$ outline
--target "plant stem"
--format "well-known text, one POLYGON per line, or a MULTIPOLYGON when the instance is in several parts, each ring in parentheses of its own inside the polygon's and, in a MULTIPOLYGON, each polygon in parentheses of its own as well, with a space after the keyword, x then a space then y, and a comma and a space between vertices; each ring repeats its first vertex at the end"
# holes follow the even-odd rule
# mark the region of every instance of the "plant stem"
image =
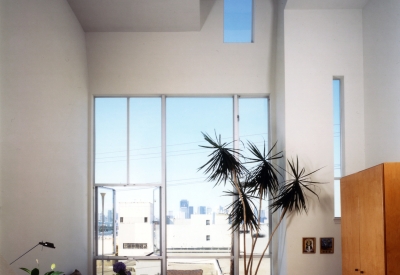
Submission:
MULTIPOLYGON (((246 266, 246 235, 245 235, 247 230, 246 215, 246 209, 241 190, 238 183, 236 171, 232 171, 234 183, 239 195, 239 198, 242 204, 243 208, 243 221, 244 219, 243 228, 244 232, 243 235, 244 257, 244 274, 247 275, 248 275, 247 269, 246 266)), ((240 236, 240 232, 239 230, 239 234, 240 236)), ((240 231, 240 226, 239 229, 240 231)))
MULTIPOLYGON (((262 205, 262 195, 260 197, 259 203, 258 218, 258 226, 256 234, 256 236, 253 242, 253 238, 252 241, 252 248, 250 256, 248 266, 248 270, 250 267, 250 274, 252 274, 253 258, 255 247, 256 244, 258 239, 260 226, 261 209, 262 205)), ((259 194, 262 194, 263 190, 262 187, 261 187, 259 191, 259 194)))
POLYGON ((231 257, 232 257, 230 261, 230 275, 234 275, 234 262, 233 258, 234 254, 234 248, 233 250, 234 244, 234 232, 232 228, 231 239, 231 257))
POLYGON ((257 275, 258 270, 264 255, 271 241, 273 236, 281 223, 287 211, 287 208, 284 208, 282 213, 281 214, 280 218, 272 233, 264 250, 262 254, 258 264, 254 275, 257 275))

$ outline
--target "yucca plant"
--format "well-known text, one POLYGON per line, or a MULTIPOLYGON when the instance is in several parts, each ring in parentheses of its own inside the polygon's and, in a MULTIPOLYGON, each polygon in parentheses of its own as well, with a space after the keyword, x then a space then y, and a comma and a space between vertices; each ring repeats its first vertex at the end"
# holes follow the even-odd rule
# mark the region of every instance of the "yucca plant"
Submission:
MULTIPOLYGON (((231 143, 221 142, 221 135, 218 139, 215 132, 215 141, 207 133, 202 133, 204 138, 209 144, 209 146, 199 146, 213 151, 208 155, 209 159, 207 163, 206 163, 197 170, 204 169, 206 174, 208 174, 207 180, 212 181, 216 181, 215 185, 223 183, 225 186, 227 181, 231 183, 236 191, 239 205, 241 205, 241 214, 236 217, 231 217, 238 224, 243 224, 246 231, 248 225, 248 221, 246 213, 247 212, 246 205, 249 201, 243 201, 246 199, 243 194, 240 185, 239 178, 248 171, 238 158, 242 157, 239 150, 230 148, 231 143)), ((233 272, 233 263, 231 260, 231 275, 233 272)), ((232 224, 232 228, 236 228, 236 226, 232 224)), ((233 239, 233 233, 232 235, 232 241, 233 239)))
MULTIPOLYGON (((246 246, 246 237, 243 238, 244 244, 244 274, 249 275, 253 274, 253 255, 255 246, 259 236, 260 222, 260 211, 256 215, 253 210, 257 208, 253 201, 258 199, 261 211, 262 201, 269 196, 270 204, 270 208, 273 213, 281 209, 281 214, 279 220, 270 237, 259 261, 254 274, 257 274, 260 264, 273 236, 286 214, 293 212, 299 213, 308 211, 307 204, 307 191, 318 198, 318 194, 312 189, 314 185, 320 183, 309 179, 311 175, 320 169, 307 173, 305 169, 299 167, 298 159, 288 161, 289 172, 273 163, 283 157, 283 152, 273 153, 277 143, 266 152, 266 144, 261 152, 254 143, 250 142, 247 143, 251 157, 244 157, 240 150, 231 148, 232 142, 221 143, 221 137, 215 134, 215 141, 208 134, 202 133, 205 140, 210 145, 201 147, 213 150, 208 156, 209 160, 198 169, 204 171, 209 181, 216 181, 215 185, 230 183, 234 189, 225 193, 234 197, 233 202, 228 206, 229 212, 228 218, 231 222, 231 229, 238 231, 242 226, 244 234, 249 230, 253 236, 250 255, 247 259, 246 246), (244 167, 249 164, 255 165, 250 170, 244 167), (283 179, 279 183, 279 178, 283 179)), ((231 275, 233 275, 233 270, 231 265, 231 275)))
POLYGON ((319 182, 310 180, 310 176, 321 169, 320 168, 306 174, 305 168, 300 168, 299 165, 298 157, 296 157, 296 163, 293 159, 288 161, 289 171, 286 171, 289 179, 284 181, 275 197, 273 197, 270 207, 272 214, 281 209, 281 214, 277 224, 273 230, 268 242, 263 252, 260 260, 255 271, 255 275, 257 274, 261 260, 265 253, 271 241, 273 236, 287 213, 293 212, 297 213, 308 212, 307 203, 308 197, 306 193, 306 190, 317 197, 319 199, 318 194, 313 189, 315 184, 322 184, 319 182))
MULTIPOLYGON (((252 157, 246 157, 246 163, 255 165, 248 173, 246 181, 251 192, 259 201, 259 209, 261 210, 262 206, 262 201, 267 198, 269 194, 273 196, 277 193, 279 186, 278 176, 282 176, 281 172, 272 164, 277 160, 284 157, 282 151, 277 153, 273 153, 276 146, 276 142, 266 154, 266 150, 265 141, 262 153, 255 144, 249 141, 248 142, 248 147, 252 157)), ((255 238, 252 238, 252 247, 249 259, 246 268, 248 272, 245 274, 252 274, 253 260, 253 254, 259 235, 259 231, 261 218, 260 216, 262 211, 258 211, 258 217, 256 217, 258 221, 258 226, 256 230, 255 238)), ((251 231, 251 235, 253 236, 253 231, 251 231)))

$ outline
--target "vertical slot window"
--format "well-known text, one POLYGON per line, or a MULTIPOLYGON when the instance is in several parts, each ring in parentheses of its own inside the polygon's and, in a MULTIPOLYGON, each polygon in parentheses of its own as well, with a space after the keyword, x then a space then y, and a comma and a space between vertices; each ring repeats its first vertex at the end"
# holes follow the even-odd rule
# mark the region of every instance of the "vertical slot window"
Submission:
POLYGON ((341 217, 340 200, 340 179, 342 175, 342 115, 341 100, 342 94, 341 90, 342 79, 333 79, 333 117, 334 141, 334 201, 335 206, 334 209, 334 217, 341 217))
POLYGON ((224 0, 224 43, 253 43, 253 0, 224 0))

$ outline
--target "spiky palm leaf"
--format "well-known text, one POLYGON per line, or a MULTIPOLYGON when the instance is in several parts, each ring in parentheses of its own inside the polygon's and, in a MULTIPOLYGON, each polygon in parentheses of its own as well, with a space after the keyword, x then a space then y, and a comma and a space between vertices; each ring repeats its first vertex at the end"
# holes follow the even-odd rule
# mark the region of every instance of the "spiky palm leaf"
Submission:
POLYGON ((240 193, 237 190, 233 191, 225 191, 226 194, 234 197, 234 201, 227 207, 230 211, 228 217, 231 222, 231 229, 235 230, 239 230, 241 225, 246 225, 246 228, 250 230, 254 230, 258 229, 258 222, 257 215, 251 210, 256 208, 254 202, 253 204, 252 199, 256 199, 258 197, 253 196, 249 188, 244 184, 239 183, 240 193), (247 217, 245 222, 244 217, 247 217), (243 214, 246 212, 246 215, 243 214))
POLYGON ((235 173, 237 177, 241 176, 246 169, 239 160, 239 157, 241 157, 239 150, 233 149, 227 147, 233 142, 227 143, 222 143, 220 138, 215 137, 215 142, 209 135, 202 132, 204 138, 211 146, 198 145, 201 147, 214 150, 211 154, 207 155, 211 158, 207 162, 198 169, 199 171, 205 168, 204 173, 208 174, 207 181, 216 181, 216 186, 222 182, 226 183, 227 180, 231 177, 232 173, 235 173))
MULTIPOLYGON (((308 190, 318 198, 319 198, 318 194, 313 190, 310 187, 316 184, 321 184, 321 182, 311 181, 309 176, 323 168, 318 169, 306 174, 304 167, 300 170, 299 165, 298 157, 296 157, 296 163, 292 158, 292 161, 288 160, 290 171, 286 171, 292 178, 286 181, 279 191, 279 194, 275 197, 273 202, 270 206, 273 213, 280 209, 282 209, 279 220, 271 234, 268 242, 261 256, 261 260, 263 258, 268 247, 271 241, 274 234, 278 228, 286 214, 294 210, 300 214, 303 210, 307 213, 307 196, 304 191, 308 190)), ((260 265, 261 261, 259 261, 255 273, 257 275, 260 265)))
POLYGON ((304 191, 308 190, 318 198, 319 198, 318 194, 313 190, 310 187, 316 184, 321 184, 321 182, 310 181, 310 175, 320 170, 321 168, 308 173, 305 172, 305 168, 300 169, 299 166, 298 157, 296 157, 296 163, 292 158, 292 161, 288 160, 288 163, 291 170, 287 172, 292 178, 286 181, 279 191, 279 194, 271 205, 270 207, 273 213, 280 209, 286 209, 285 213, 295 211, 299 213, 303 211, 308 212, 307 203, 307 196, 304 191))
POLYGON ((275 168, 271 161, 282 158, 282 151, 275 154, 271 154, 276 145, 276 143, 272 146, 270 150, 266 153, 265 141, 263 151, 262 153, 253 142, 248 141, 248 147, 253 156, 252 158, 248 157, 245 159, 249 160, 245 163, 254 163, 257 165, 249 171, 247 179, 249 186, 253 192, 259 192, 260 198, 266 198, 269 192, 275 194, 278 190, 279 185, 277 173, 282 176, 280 172, 275 168))

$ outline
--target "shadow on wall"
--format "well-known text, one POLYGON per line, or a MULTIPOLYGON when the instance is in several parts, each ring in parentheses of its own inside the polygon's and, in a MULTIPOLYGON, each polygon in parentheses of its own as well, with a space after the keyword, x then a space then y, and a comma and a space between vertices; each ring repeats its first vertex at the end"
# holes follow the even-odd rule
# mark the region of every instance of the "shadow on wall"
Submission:
POLYGON ((200 0, 200 28, 201 30, 203 26, 208 17, 209 14, 216 1, 217 0, 200 0))

